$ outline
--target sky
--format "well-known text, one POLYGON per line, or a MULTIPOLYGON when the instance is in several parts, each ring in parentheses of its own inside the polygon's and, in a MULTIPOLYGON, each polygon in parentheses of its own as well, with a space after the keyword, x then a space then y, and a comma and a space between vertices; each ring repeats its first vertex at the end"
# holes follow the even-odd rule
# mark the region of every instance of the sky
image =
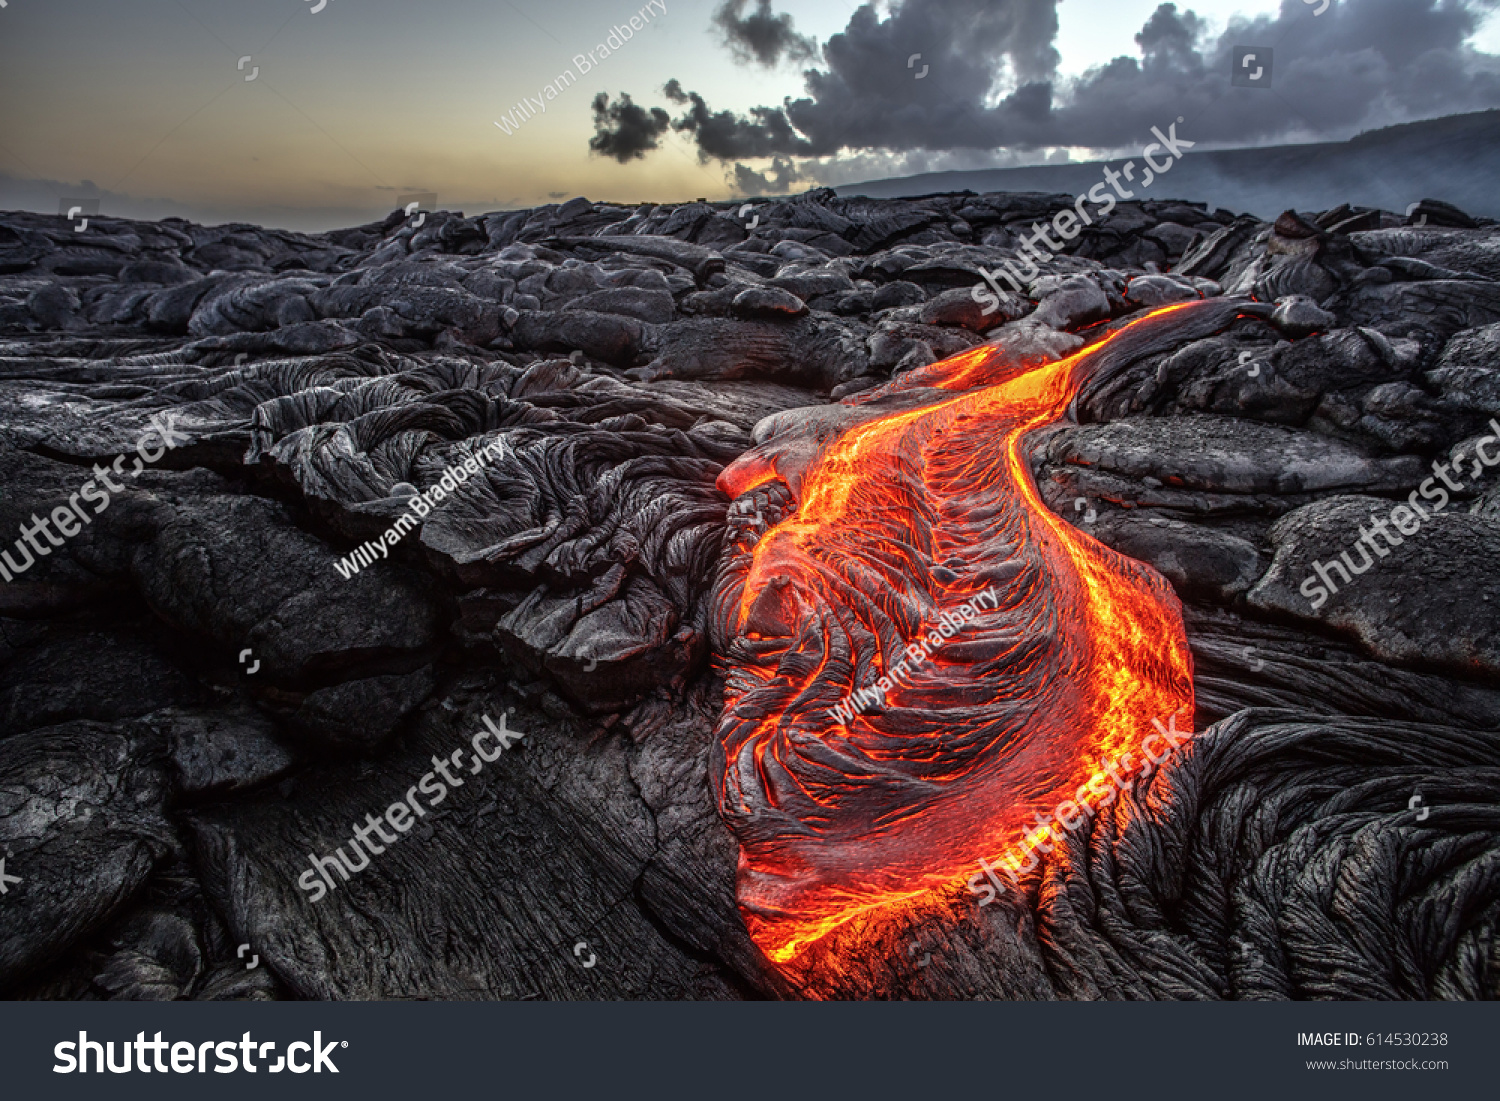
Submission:
POLYGON ((0 12, 0 208, 56 212, 61 199, 97 198, 105 215, 253 223, 312 231, 378 220, 411 194, 435 194, 437 207, 474 213, 586 198, 635 203, 776 193, 919 172, 1083 159, 1139 147, 1177 118, 1199 149, 1338 138, 1389 123, 1500 106, 1500 0, 1213 0, 1165 5, 1145 0, 720 0, 243 0, 7 0, 0 12), (1274 48, 1276 84, 1264 90, 1231 86, 1234 45, 1274 48))

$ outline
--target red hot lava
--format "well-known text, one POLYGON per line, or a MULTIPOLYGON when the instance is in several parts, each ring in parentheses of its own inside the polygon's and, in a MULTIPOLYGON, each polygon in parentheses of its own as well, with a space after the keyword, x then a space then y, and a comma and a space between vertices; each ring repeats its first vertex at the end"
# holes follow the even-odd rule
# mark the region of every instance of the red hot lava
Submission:
POLYGON ((761 426, 771 437, 723 472, 719 485, 733 498, 751 494, 734 512, 741 521, 780 502, 785 515, 756 541, 754 528, 735 528, 715 594, 714 631, 728 681, 714 764, 720 812, 740 840, 738 898, 751 935, 773 961, 784 962, 851 917, 969 878, 979 859, 1016 851, 1035 821, 1152 731, 1152 720, 1193 710, 1191 664, 1179 603, 1160 574, 1111 550, 1057 518, 1042 502, 1024 457, 1024 436, 1063 417, 1082 386, 1111 376, 1138 359, 1221 330, 1257 305, 1213 299, 1159 310, 1068 359, 1044 365, 1012 363, 994 346, 976 348, 838 405, 781 414, 761 426), (878 705, 851 717, 834 709, 892 672, 917 640, 932 642, 932 659, 908 668, 878 705), (981 611, 948 639, 941 636, 943 617, 990 590, 981 611))

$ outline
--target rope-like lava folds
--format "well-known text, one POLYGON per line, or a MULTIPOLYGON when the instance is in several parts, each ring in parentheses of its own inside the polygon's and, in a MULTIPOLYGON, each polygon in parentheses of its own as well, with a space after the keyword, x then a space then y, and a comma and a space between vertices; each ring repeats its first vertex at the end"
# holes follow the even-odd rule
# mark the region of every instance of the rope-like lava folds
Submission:
POLYGON ((1102 774, 1105 762, 1138 748, 1157 720, 1192 714, 1191 661, 1177 599, 1160 574, 1099 544, 1052 514, 1040 499, 1022 451, 1025 434, 1062 418, 1082 385, 1105 380, 1139 359, 1218 332, 1260 305, 1215 298, 1157 310, 1068 359, 1041 366, 1011 363, 997 347, 981 346, 836 405, 776 415, 757 427, 758 446, 724 471, 719 484, 736 502, 714 601, 712 629, 728 680, 713 762, 720 811, 741 844, 737 891, 748 929, 769 958, 783 963, 837 925, 863 912, 971 877, 981 860, 1015 852, 1040 820, 1102 774), (873 700, 883 677, 890 689, 853 715, 849 704, 873 700), (757 538, 769 508, 784 517, 757 538))

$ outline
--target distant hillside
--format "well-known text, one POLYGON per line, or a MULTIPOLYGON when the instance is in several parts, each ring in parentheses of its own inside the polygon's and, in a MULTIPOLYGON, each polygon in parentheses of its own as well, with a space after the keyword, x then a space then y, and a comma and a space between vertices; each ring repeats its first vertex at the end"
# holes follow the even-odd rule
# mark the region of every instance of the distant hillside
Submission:
MULTIPOLYGON (((1475 215, 1500 218, 1500 109, 1400 125, 1364 133, 1348 141, 1189 153, 1141 198, 1203 200, 1217 207, 1273 218, 1284 209, 1325 210, 1345 202, 1400 212, 1425 197, 1439 198, 1475 215)), ((848 185, 836 189, 839 194, 894 198, 968 190, 975 192, 1026 191, 1079 194, 1100 181, 1103 165, 1121 166, 1130 156, 1113 161, 962 172, 934 173, 848 185)), ((1190 126, 1179 126, 1179 136, 1194 139, 1190 126)))

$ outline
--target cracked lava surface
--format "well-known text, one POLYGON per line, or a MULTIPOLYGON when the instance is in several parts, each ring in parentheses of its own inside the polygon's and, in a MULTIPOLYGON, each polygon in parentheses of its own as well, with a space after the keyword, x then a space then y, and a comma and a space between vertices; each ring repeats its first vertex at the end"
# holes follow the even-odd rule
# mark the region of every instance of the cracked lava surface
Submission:
POLYGON ((737 894, 750 934, 773 961, 783 964, 842 922, 970 878, 980 859, 1016 854, 1036 822, 1153 731, 1152 720, 1193 712, 1191 660, 1177 598, 1159 573, 1106 547, 1051 513, 1039 496, 1024 455, 1027 434, 1063 419, 1080 388, 1148 355, 1225 328, 1255 304, 1213 299, 1160 309, 1066 359, 1046 364, 1012 362, 999 348, 983 345, 830 407, 778 415, 757 429, 761 444, 723 472, 719 485, 737 501, 715 598, 714 637, 727 680, 713 769, 721 813, 741 842, 737 894), (879 704, 844 720, 833 709, 894 670, 911 643, 930 641, 932 659, 911 664, 879 704), (999 598, 951 634, 943 638, 943 618, 991 589, 999 598))

